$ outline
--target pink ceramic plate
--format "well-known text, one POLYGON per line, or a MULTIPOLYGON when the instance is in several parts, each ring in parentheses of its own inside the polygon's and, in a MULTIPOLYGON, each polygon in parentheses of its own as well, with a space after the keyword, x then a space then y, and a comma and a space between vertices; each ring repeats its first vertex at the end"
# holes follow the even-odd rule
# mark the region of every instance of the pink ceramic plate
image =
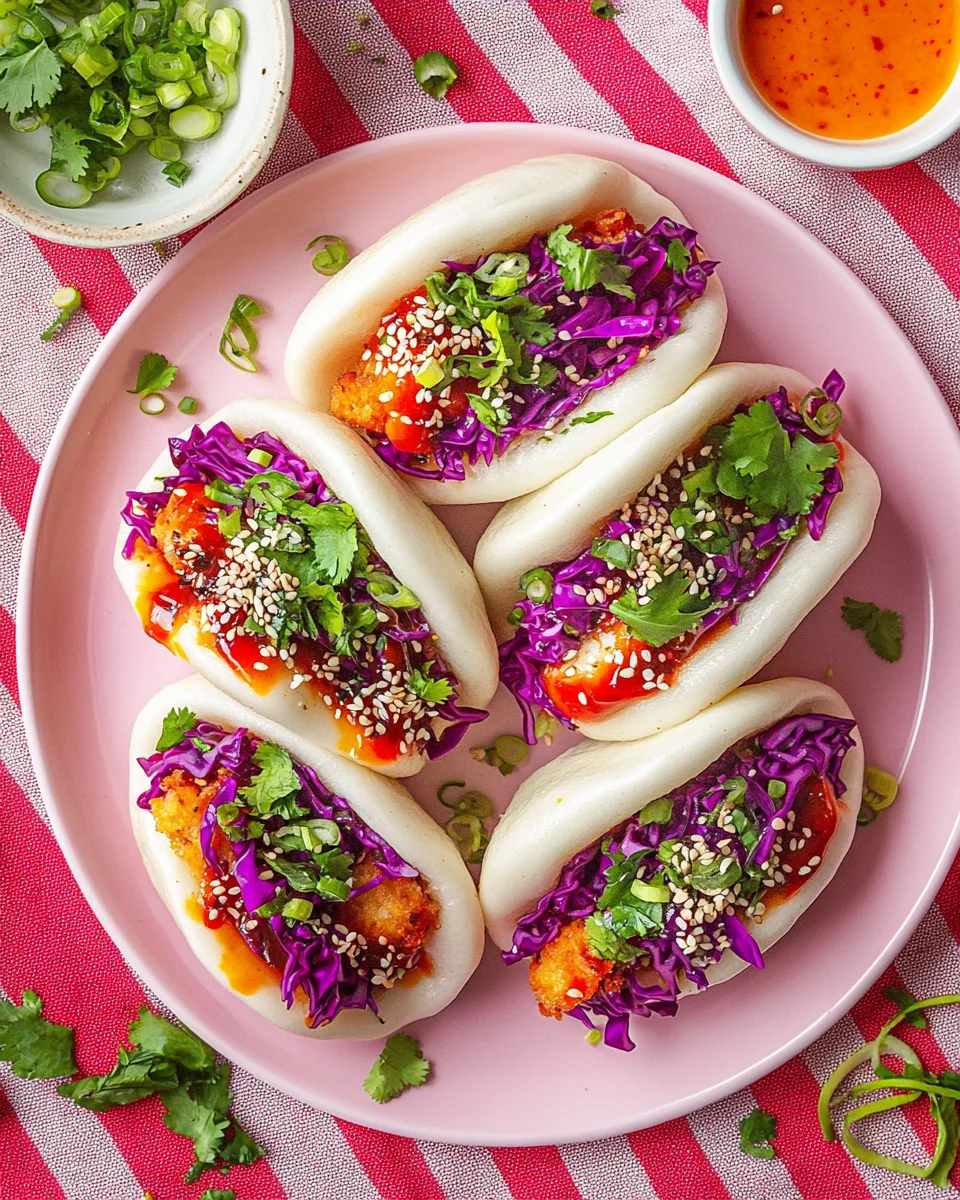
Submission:
MULTIPOLYGON (((946 407, 907 341, 872 296, 819 243, 771 206, 719 175, 655 149, 595 134, 529 125, 476 125, 393 137, 335 155, 259 191, 194 240, 124 314, 102 345, 72 397, 40 475, 24 558, 19 649, 24 711, 38 774, 60 844, 95 911, 133 966, 184 1021, 226 1055, 277 1087, 343 1117, 398 1133, 461 1143, 534 1144, 602 1137, 674 1118, 745 1085, 802 1049, 849 1008, 901 946, 932 899, 960 840, 956 799, 944 783, 955 776, 955 703, 960 646, 960 588, 945 514, 960 511, 959 437, 946 407), (834 365, 847 377, 845 432, 878 468, 885 496, 873 542, 839 588, 807 619, 766 674, 799 673, 822 679, 827 668, 860 719, 870 761, 902 776, 901 799, 876 824, 862 830, 828 893, 769 956, 769 967, 684 1002, 675 1020, 635 1021, 636 1051, 630 1055, 587 1046, 578 1023, 542 1020, 527 989, 525 968, 505 969, 492 949, 456 1004, 415 1029, 436 1069, 432 1083, 380 1108, 360 1088, 378 1045, 312 1042, 280 1031, 255 1015, 198 967, 145 876, 126 816, 126 752, 133 715, 153 691, 182 673, 181 663, 144 637, 111 571, 111 553, 125 488, 134 485, 164 439, 187 424, 175 408, 150 420, 127 394, 143 352, 160 350, 181 367, 176 389, 201 398, 200 417, 247 393, 285 395, 281 369, 286 333, 319 281, 303 248, 319 233, 339 233, 355 252, 422 205, 473 176, 533 156, 562 150, 616 158, 676 201, 699 231, 707 253, 719 261, 732 312, 721 356, 784 363, 819 379, 834 365), (905 652, 898 665, 883 664, 839 618, 844 593, 899 609, 905 614, 905 652), (217 341, 233 299, 243 291, 264 301, 260 376, 244 376, 218 356, 217 341)), ((464 777, 504 804, 521 773, 504 780, 463 750, 415 778, 412 791, 435 813, 438 783, 464 777)), ((519 728, 513 702, 501 695, 491 718, 467 746, 519 728)), ((490 511, 441 510, 469 550, 490 511)), ((552 751, 534 751, 525 770, 539 766, 552 751)))

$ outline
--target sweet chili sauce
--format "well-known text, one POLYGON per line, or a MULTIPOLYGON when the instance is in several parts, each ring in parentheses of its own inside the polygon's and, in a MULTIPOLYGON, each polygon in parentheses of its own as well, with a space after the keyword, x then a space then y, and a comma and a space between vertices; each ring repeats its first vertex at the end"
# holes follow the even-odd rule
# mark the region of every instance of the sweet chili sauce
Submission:
POLYGON ((745 68, 762 97, 784 119, 806 131, 826 137, 853 140, 875 138, 903 129, 928 112, 946 91, 960 64, 960 3, 956 0, 777 0, 744 0, 740 17, 740 44, 745 68))
POLYGON ((760 896, 768 910, 793 896, 818 871, 830 840, 836 831, 838 819, 837 801, 830 781, 814 776, 801 790, 799 797, 794 803, 792 828, 783 831, 781 838, 783 848, 780 853, 779 871, 785 876, 784 882, 769 890, 769 894, 760 896))

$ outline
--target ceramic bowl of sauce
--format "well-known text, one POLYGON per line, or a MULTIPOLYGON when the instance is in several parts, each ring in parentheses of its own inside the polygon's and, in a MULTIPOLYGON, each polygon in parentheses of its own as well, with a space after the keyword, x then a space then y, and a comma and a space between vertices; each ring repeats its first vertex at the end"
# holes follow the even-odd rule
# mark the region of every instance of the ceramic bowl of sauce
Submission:
POLYGON ((710 0, 709 29, 712 50, 723 87, 746 120, 768 140, 794 154, 825 165, 849 169, 888 167, 914 158, 945 140, 960 127, 960 0, 710 0))

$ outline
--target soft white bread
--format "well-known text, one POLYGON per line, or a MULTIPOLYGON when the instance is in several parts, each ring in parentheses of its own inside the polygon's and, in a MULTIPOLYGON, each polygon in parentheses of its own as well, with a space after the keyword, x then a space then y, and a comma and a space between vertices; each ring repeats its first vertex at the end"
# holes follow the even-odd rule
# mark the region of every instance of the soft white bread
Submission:
POLYGON ((412 1022, 438 1013, 456 997, 479 963, 484 941, 482 918, 473 881, 454 844, 400 784, 322 748, 224 696, 204 680, 194 676, 164 688, 150 700, 137 718, 130 741, 130 810, 134 833, 150 878, 199 961, 224 986, 234 991, 221 965, 223 946, 216 933, 191 915, 199 881, 156 828, 152 814, 135 803, 150 782, 136 760, 154 753, 164 717, 172 707, 187 707, 200 718, 228 729, 245 728, 258 737, 284 746, 295 760, 312 768, 332 793, 347 801, 356 814, 422 875, 441 910, 440 927, 429 936, 427 948, 433 969, 409 986, 398 986, 383 992, 378 1000, 381 1022, 368 1010, 345 1010, 324 1028, 310 1029, 305 1025, 306 1007, 301 999, 288 1010, 276 985, 268 984, 240 999, 273 1023, 291 1032, 321 1038, 378 1039, 412 1022))
MULTIPOLYGON (((638 222, 648 227, 663 215, 685 225, 685 216, 669 201, 617 163, 580 155, 556 155, 527 161, 471 181, 403 222, 358 256, 323 286, 298 319, 287 345, 285 368, 289 388, 298 400, 313 409, 328 410, 334 381, 357 364, 364 344, 396 301, 416 288, 446 260, 471 262, 488 252, 521 248, 535 233, 545 233, 562 223, 574 223, 610 208, 625 207, 638 222)), ((471 504, 507 500, 546 485, 645 417, 675 399, 710 364, 721 342, 726 319, 726 302, 719 278, 713 273, 703 296, 687 308, 680 331, 612 384, 594 392, 547 441, 538 433, 516 439, 502 456, 466 469, 464 481, 407 480, 429 504, 471 504), (558 436, 573 418, 595 411, 611 411, 612 417, 570 428, 568 436, 558 436)))
MULTIPOLYGON (((241 440, 266 430, 317 470, 338 498, 351 504, 374 546, 396 577, 417 595, 432 631, 436 634, 443 659, 460 681, 459 702, 469 707, 485 707, 497 688, 498 674, 496 648, 476 580, 448 531, 428 508, 353 433, 327 414, 307 413, 291 404, 260 398, 229 403, 201 425, 204 430, 223 420, 241 440)), ((342 731, 319 696, 302 687, 293 691, 284 678, 264 695, 253 690, 224 660, 216 650, 200 645, 198 623, 192 618, 184 622, 170 644, 194 669, 236 700, 322 746, 336 750, 342 731)), ((130 529, 121 526, 114 556, 115 570, 131 602, 135 603, 147 575, 144 564, 121 554, 130 529)), ((163 479, 176 472, 166 448, 134 490, 161 490, 163 479)), ((373 768, 398 777, 413 775, 424 765, 423 752, 416 745, 393 763, 373 768)))
MULTIPOLYGON (((785 385, 792 398, 801 397, 815 385, 793 370, 771 365, 734 363, 713 366, 674 403, 660 410, 544 489, 503 506, 477 545, 474 563, 498 640, 507 640, 513 631, 505 619, 521 595, 518 583, 523 574, 534 567, 573 559, 586 548, 612 514, 646 488, 656 473, 663 471, 712 424, 728 419, 741 403, 753 401, 785 385)), ((603 741, 633 740, 654 734, 688 719, 756 674, 778 651, 806 614, 826 595, 869 542, 880 497, 880 485, 872 466, 848 443, 841 438, 843 490, 833 501, 822 537, 815 542, 803 527, 755 598, 738 608, 738 621, 694 652, 681 666, 668 690, 624 704, 607 714, 581 719, 577 728, 588 737, 603 741)))
MULTIPOLYGON (((484 859, 479 891, 487 927, 496 945, 510 949, 516 925, 556 883, 568 860, 652 801, 695 777, 737 741, 768 728, 785 717, 810 712, 850 718, 852 714, 838 693, 826 685, 797 677, 742 687, 683 724, 638 742, 602 745, 584 741, 537 771, 521 785, 493 834, 484 859)), ((741 917, 763 952, 781 938, 833 877, 853 838, 862 789, 863 753, 859 729, 852 730, 857 744, 846 752, 840 775, 847 790, 837 802, 838 823, 818 868, 790 898, 768 910, 761 922, 741 917)), ((740 972, 747 964, 730 952, 706 972, 710 984, 720 983, 740 972)))

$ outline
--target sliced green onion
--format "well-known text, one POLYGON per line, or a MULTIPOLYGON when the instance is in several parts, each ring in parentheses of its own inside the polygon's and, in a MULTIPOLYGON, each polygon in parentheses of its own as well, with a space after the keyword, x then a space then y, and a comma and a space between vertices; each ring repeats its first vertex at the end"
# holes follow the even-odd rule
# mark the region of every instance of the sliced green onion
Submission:
POLYGON ((921 1066, 919 1058, 909 1045, 894 1037, 887 1036, 879 1038, 862 1046, 844 1059, 823 1085, 818 1102, 818 1117, 825 1142, 832 1142, 836 1136, 829 1110, 834 1101, 834 1096, 842 1081, 859 1066, 872 1058, 876 1049, 882 1044, 883 1049, 879 1053, 896 1055, 912 1066, 921 1066))
POLYGON ((197 398, 190 396, 184 396, 180 401, 178 405, 178 410, 184 414, 191 415, 196 412, 198 406, 198 402, 197 398))
POLYGON ((602 1041, 602 1033, 599 1029, 591 1028, 584 1037, 584 1041, 588 1044, 594 1046, 599 1045, 602 1041))
POLYGON ((261 305, 251 297, 240 294, 234 301, 220 341, 219 349, 220 355, 237 368, 250 373, 256 373, 259 368, 253 356, 259 346, 259 337, 251 321, 264 313, 261 305))
POLYGON ((800 402, 799 411, 805 425, 814 433, 823 437, 829 437, 839 428, 843 415, 839 405, 827 399, 822 389, 817 388, 806 394, 800 402), (819 406, 814 410, 814 404, 819 406))
POLYGON ((58 314, 54 321, 39 335, 43 341, 51 341, 59 330, 82 305, 82 296, 78 289, 69 286, 60 289, 51 296, 51 304, 58 310, 58 314))
POLYGON ((312 262, 313 269, 322 275, 329 276, 333 275, 340 271, 350 260, 350 254, 343 239, 335 235, 325 234, 317 237, 310 241, 306 247, 308 251, 319 244, 322 248, 313 255, 312 262))
POLYGON ((665 903, 669 902, 671 895, 669 888, 635 879, 630 886, 630 893, 639 900, 657 903, 665 903))
POLYGON ((420 604, 419 598, 405 585, 391 576, 383 572, 371 572, 367 574, 369 592, 371 597, 387 607, 396 608, 417 608, 420 604))
POLYGON ((242 24, 240 14, 235 8, 223 7, 216 10, 211 17, 208 28, 208 37, 210 41, 227 51, 235 54, 239 51, 240 45, 242 24))
POLYGON ((516 605, 507 616, 507 623, 516 628, 522 622, 524 615, 523 609, 516 605))
POLYGON ((312 903, 304 899, 296 898, 286 902, 281 910, 282 916, 295 920, 302 921, 308 920, 312 916, 313 908, 312 903))
POLYGON ((37 178, 35 186, 38 193, 45 202, 60 208, 79 208, 88 203, 93 193, 82 181, 73 181, 68 174, 53 170, 47 170, 37 178))
POLYGON ((508 765, 517 766, 525 762, 529 752, 529 748, 523 739, 515 735, 500 735, 493 741, 493 750, 500 760, 508 765))
POLYGON ((479 818, 471 814, 458 813, 445 824, 444 829, 454 842, 465 861, 471 861, 482 851, 485 832, 479 818))
POLYGON ((17 132, 28 133, 35 131, 45 123, 45 117, 35 110, 31 110, 18 115, 11 113, 9 118, 11 127, 17 132))
POLYGON ((455 812, 476 817, 482 821, 492 816, 494 811, 492 803, 486 795, 476 790, 466 790, 452 806, 455 812))
POLYGON ((554 579, 551 573, 543 568, 536 568, 525 573, 520 580, 519 586, 525 593, 528 599, 536 603, 548 603, 553 596, 554 579))
POLYGON ((310 830, 316 844, 331 846, 338 846, 341 841, 341 830, 334 820, 319 818, 314 818, 303 823, 302 827, 310 830))
POLYGON ((210 88, 207 80, 205 76, 202 72, 197 72, 188 79, 192 93, 201 98, 208 98, 210 95, 210 88))
POLYGON ((534 727, 534 736, 537 741, 543 741, 545 745, 551 745, 554 737, 558 731, 560 724, 557 718, 545 709, 541 708, 536 715, 534 727))
POLYGON ((783 799, 786 793, 786 784, 781 780, 774 779, 770 781, 767 786, 767 792, 771 799, 778 800, 783 799))
POLYGON ((220 110, 224 110, 234 106, 237 102, 239 95, 239 78, 237 72, 231 69, 223 69, 217 66, 208 55, 204 75, 209 94, 209 103, 211 107, 220 110))
POLYGON ((145 119, 157 113, 160 107, 159 101, 155 95, 140 95, 135 89, 131 89, 129 97, 129 108, 132 117, 145 119))
POLYGON ((351 889, 346 882, 333 878, 324 876, 319 878, 315 888, 316 894, 324 898, 342 902, 349 899, 351 889))
POLYGON ((160 393, 150 393, 140 399, 139 404, 140 411, 147 415, 159 415, 164 412, 166 405, 166 398, 160 393))
POLYGON ((75 71, 82 76, 89 86, 96 87, 103 83, 117 67, 118 63, 108 48, 95 44, 87 47, 76 59, 72 64, 75 71))
POLYGON ((139 139, 153 138, 153 128, 149 121, 142 118, 131 118, 128 127, 129 134, 134 138, 139 139))
POLYGON ((866 767, 864 773, 862 802, 870 808, 874 813, 884 810, 894 803, 898 793, 899 783, 895 776, 874 767, 866 767))
POLYGON ((104 6, 96 17, 100 39, 106 37, 121 25, 126 15, 126 6, 116 0, 104 6))
POLYGON ((415 379, 418 385, 423 388, 433 388, 443 380, 445 376, 444 368, 436 358, 430 357, 415 374, 415 379))
POLYGON ((181 18, 186 21, 195 34, 206 34, 209 20, 209 14, 206 3, 202 0, 188 0, 181 10, 181 18))
POLYGON ((461 780, 459 781, 448 781, 439 787, 437 793, 437 797, 441 804, 452 809, 456 809, 456 801, 447 800, 448 793, 453 789, 462 789, 466 787, 466 781, 461 780))
POLYGON ((182 81, 163 83, 157 87, 157 96, 162 106, 168 110, 175 110, 183 106, 190 98, 192 94, 189 84, 182 81))
POLYGON ((175 136, 190 141, 203 140, 213 135, 219 129, 222 119, 220 112, 196 105, 189 105, 171 113, 169 121, 171 133, 175 136))
POLYGON ((488 256, 483 265, 474 272, 474 277, 492 286, 488 290, 495 295, 512 295, 518 288, 521 282, 525 280, 529 271, 530 261, 528 255, 518 252, 498 252, 488 256))
POLYGON ((259 448, 254 448, 248 452, 247 456, 248 460, 265 469, 270 467, 273 461, 274 455, 267 451, 259 448))
POLYGON ((192 59, 184 47, 173 52, 157 51, 151 54, 148 63, 148 70, 154 79, 161 82, 174 82, 186 80, 195 73, 196 69, 192 59))
POLYGON ((153 139, 147 147, 149 154, 156 159, 163 162, 177 162, 181 157, 181 148, 179 143, 175 138, 161 136, 153 139))
POLYGON ((413 65, 415 78, 422 90, 435 99, 444 98, 450 86, 458 77, 459 72, 456 64, 448 55, 435 51, 418 56, 413 65))

